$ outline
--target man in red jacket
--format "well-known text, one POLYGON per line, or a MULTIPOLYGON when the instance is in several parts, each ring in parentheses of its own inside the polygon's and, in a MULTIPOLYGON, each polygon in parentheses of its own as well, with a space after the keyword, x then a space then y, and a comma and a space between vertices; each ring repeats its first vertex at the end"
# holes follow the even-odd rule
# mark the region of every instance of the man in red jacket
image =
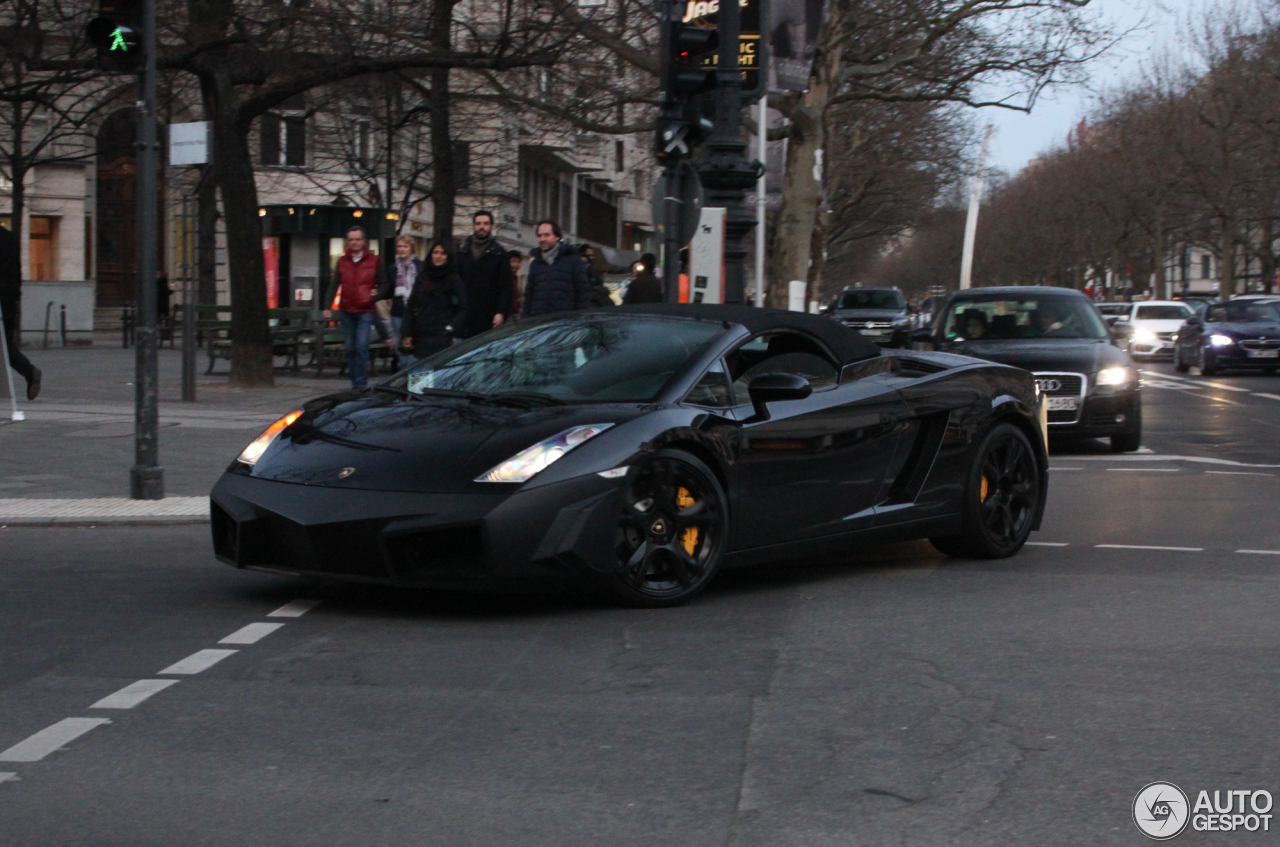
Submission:
MULTIPOLYGON (((349 372, 353 388, 367 387, 370 332, 374 325, 376 317, 375 301, 389 298, 378 257, 368 251, 365 233, 361 227, 351 227, 346 234, 346 253, 339 259, 324 304, 331 304, 340 293, 338 310, 342 325, 349 372)), ((324 317, 331 318, 331 311, 325 308, 324 317)))

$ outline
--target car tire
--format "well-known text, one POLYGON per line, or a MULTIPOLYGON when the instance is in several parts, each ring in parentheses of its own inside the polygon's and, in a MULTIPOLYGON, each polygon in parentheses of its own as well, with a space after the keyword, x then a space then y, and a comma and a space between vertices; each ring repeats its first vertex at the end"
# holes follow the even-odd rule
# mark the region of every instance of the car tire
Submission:
POLYGON ((1188 373, 1190 365, 1182 360, 1181 345, 1175 345, 1173 353, 1173 366, 1175 371, 1181 373, 1188 373))
POLYGON ((615 570, 608 583, 612 596, 625 605, 642 608, 660 608, 683 604, 705 588, 717 573, 727 545, 729 520, 726 495, 713 471, 698 458, 681 450, 662 450, 633 465, 627 476, 615 537, 615 570))
POLYGON ((1018 552, 1026 542, 1044 496, 1038 455, 1023 430, 1009 423, 999 423, 986 433, 975 453, 963 496, 961 531, 955 535, 929 539, 934 546, 946 555, 988 559, 1006 558, 1018 552))
POLYGON ((1204 348, 1202 346, 1199 351, 1199 367, 1202 375, 1207 376, 1213 376, 1217 374, 1219 370, 1217 363, 1209 357, 1204 348))

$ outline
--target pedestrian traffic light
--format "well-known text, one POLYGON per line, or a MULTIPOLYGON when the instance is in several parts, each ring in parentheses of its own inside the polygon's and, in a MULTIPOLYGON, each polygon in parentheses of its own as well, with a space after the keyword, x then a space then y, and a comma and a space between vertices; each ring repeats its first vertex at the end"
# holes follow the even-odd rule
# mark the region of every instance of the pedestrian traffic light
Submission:
POLYGON ((139 63, 142 52, 142 31, 143 3, 139 0, 101 0, 99 7, 99 16, 90 21, 85 28, 86 37, 97 49, 99 57, 105 67, 122 70, 133 70, 139 63))
POLYGON ((716 84, 714 66, 709 62, 715 55, 719 45, 717 30, 679 20, 667 21, 668 27, 664 68, 666 72, 665 92, 669 100, 682 100, 714 88, 716 84))

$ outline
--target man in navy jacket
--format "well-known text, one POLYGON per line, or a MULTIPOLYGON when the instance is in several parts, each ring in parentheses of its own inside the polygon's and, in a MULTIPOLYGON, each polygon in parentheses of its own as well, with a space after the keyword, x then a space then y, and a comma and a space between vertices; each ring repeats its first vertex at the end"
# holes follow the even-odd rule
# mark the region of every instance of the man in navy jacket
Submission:
POLYGON ((591 283, 584 264, 574 247, 562 241, 562 231, 553 220, 544 220, 538 224, 536 231, 539 247, 531 251, 532 260, 528 269, 523 301, 522 317, 531 317, 557 312, 587 309, 591 307, 591 283))

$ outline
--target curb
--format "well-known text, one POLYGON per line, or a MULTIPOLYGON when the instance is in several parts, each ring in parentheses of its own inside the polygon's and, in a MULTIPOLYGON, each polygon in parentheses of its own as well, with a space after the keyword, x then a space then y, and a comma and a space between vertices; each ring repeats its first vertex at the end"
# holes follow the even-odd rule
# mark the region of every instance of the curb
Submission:
POLYGON ((172 497, 156 501, 138 501, 121 498, 49 499, 42 498, 22 499, 0 499, 0 528, 29 527, 173 526, 178 525, 206 525, 210 523, 209 502, 207 497, 172 497))
POLYGON ((133 518, 105 517, 95 519, 82 517, 70 518, 0 518, 0 530, 16 528, 49 528, 53 527, 74 528, 187 526, 208 525, 211 520, 207 517, 175 516, 170 517, 154 516, 133 518))

